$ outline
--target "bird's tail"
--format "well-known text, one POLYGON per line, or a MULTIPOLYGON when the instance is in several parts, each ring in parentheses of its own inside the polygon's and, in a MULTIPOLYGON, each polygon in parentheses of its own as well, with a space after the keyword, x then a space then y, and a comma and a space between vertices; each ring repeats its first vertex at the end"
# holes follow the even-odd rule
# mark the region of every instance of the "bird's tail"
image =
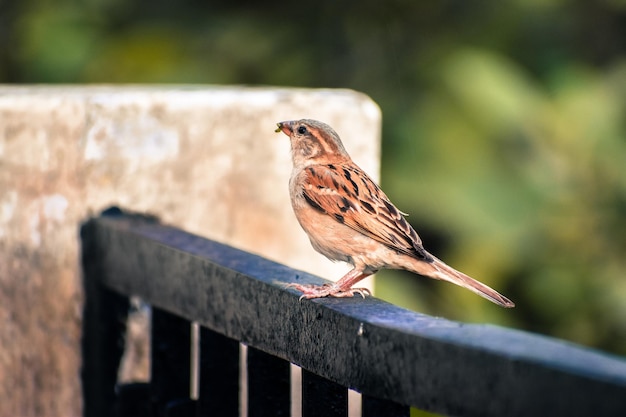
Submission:
POLYGON ((429 254, 434 261, 428 262, 416 259, 412 266, 413 272, 432 278, 447 281, 465 288, 481 296, 494 303, 506 308, 511 308, 515 306, 513 302, 488 286, 449 266, 437 258, 429 254))

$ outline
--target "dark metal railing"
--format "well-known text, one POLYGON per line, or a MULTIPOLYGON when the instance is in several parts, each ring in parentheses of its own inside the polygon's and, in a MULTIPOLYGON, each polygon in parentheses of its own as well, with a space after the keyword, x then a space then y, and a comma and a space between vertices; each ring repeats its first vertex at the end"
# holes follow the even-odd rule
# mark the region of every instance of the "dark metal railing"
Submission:
POLYGON ((464 324, 411 312, 374 298, 300 300, 298 292, 284 288, 284 284, 295 280, 318 283, 324 280, 265 259, 158 223, 152 219, 111 210, 85 223, 82 228, 85 305, 83 347, 84 413, 88 416, 129 415, 142 416, 237 416, 240 412, 240 344, 247 346, 247 408, 249 416, 287 416, 290 412, 290 362, 302 367, 302 416, 345 416, 347 412, 347 387, 362 393, 362 416, 409 416, 409 405, 442 414, 460 416, 626 416, 626 360, 547 337, 490 325, 464 324), (152 306, 151 345, 151 376, 150 383, 117 387, 117 375, 130 296, 138 296, 152 306), (197 399, 190 398, 192 322, 200 325, 197 399))

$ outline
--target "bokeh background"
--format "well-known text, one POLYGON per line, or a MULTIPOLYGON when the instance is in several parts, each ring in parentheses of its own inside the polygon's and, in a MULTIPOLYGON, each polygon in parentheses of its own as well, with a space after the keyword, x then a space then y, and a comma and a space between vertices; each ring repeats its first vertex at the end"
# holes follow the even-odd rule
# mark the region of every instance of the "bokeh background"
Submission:
POLYGON ((626 356, 626 0, 526 0, 486 1, 446 0, 423 2, 401 0, 345 2, 303 0, 297 3, 283 1, 49 0, 0 0, 0 83, 164 83, 231 84, 350 88, 367 93, 380 105, 383 115, 382 186, 422 236, 426 247, 452 265, 492 285, 517 303, 515 310, 503 310, 462 289, 391 270, 378 274, 377 294, 390 301, 421 312, 469 322, 491 322, 558 337, 626 356))

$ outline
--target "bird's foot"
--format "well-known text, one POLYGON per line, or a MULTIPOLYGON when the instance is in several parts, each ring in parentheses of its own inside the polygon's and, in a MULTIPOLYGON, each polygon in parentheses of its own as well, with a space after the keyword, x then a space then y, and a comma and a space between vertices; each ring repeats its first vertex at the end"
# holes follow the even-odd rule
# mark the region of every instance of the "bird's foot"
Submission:
POLYGON ((345 289, 333 284, 316 285, 308 284, 288 284, 285 288, 293 288, 303 293, 300 298, 300 300, 326 297, 332 297, 341 298, 352 297, 358 294, 364 298, 368 295, 371 295, 370 289, 364 288, 351 288, 345 289))

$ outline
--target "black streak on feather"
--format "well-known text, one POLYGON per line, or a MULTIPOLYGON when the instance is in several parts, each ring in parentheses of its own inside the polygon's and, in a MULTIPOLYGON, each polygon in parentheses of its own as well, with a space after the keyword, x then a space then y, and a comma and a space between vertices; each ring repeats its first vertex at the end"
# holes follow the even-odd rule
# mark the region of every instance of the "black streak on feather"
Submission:
POLYGON ((398 216, 399 218, 399 213, 395 207, 392 203, 386 200, 383 200, 384 203, 387 209, 391 215, 397 218, 398 216))
POLYGON ((354 193, 358 195, 359 191, 358 185, 356 183, 351 177, 350 171, 345 168, 343 170, 345 176, 352 184, 354 191, 354 193))
POLYGON ((383 212, 381 212, 377 214, 388 223, 390 224, 394 224, 394 219, 389 216, 383 212))
POLYGON ((415 256, 419 259, 429 263, 433 262, 434 260, 421 246, 417 245, 413 245, 413 252, 415 256))
POLYGON ((376 212, 372 205, 365 201, 361 200, 360 199, 360 203, 363 208, 367 211, 372 214, 375 214, 376 212))
POLYGON ((343 213, 347 212, 350 208, 353 208, 353 204, 345 197, 341 197, 343 198, 341 200, 343 205, 340 207, 340 211, 343 213))
POLYGON ((325 213, 325 210, 318 204, 313 200, 305 193, 303 195, 308 204, 314 208, 316 210, 320 212, 325 213))

